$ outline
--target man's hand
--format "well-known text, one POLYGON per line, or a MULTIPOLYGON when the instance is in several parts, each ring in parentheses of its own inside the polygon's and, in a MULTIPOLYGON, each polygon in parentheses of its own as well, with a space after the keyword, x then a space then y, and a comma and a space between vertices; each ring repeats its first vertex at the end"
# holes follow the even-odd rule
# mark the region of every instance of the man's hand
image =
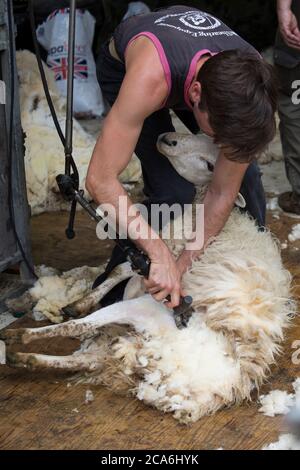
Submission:
POLYGON ((150 269, 149 278, 144 280, 144 283, 147 290, 153 297, 156 301, 163 301, 169 294, 172 300, 165 304, 169 308, 173 308, 179 305, 180 301, 180 296, 183 295, 181 288, 181 274, 176 265, 176 261, 171 253, 167 248, 161 250, 152 256, 150 255, 151 264, 150 269))
POLYGON ((279 28, 281 34, 284 41, 289 47, 300 50, 300 32, 298 22, 296 17, 291 9, 291 0, 278 0, 277 5, 277 12, 278 16, 279 28))

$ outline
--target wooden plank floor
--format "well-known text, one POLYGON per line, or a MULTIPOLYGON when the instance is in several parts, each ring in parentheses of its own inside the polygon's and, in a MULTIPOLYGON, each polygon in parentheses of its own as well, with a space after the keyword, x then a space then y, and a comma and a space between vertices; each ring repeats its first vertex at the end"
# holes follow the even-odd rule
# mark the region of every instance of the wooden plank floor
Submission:
MULTIPOLYGON (((255 397, 252 403, 224 410, 212 416, 204 418, 197 423, 188 427, 177 423, 171 416, 162 414, 133 399, 117 396, 102 387, 91 387, 95 400, 86 406, 85 399, 86 385, 68 386, 68 376, 61 375, 29 373, 21 370, 14 370, 0 365, 0 449, 180 449, 259 449, 278 438, 278 433, 286 430, 282 418, 268 418, 258 413, 258 407, 255 397)), ((68 242, 64 237, 66 214, 49 214, 32 218, 32 234, 35 264, 43 263, 63 269, 67 269, 84 264, 93 265, 105 260, 109 254, 109 244, 97 240, 95 234, 95 225, 83 214, 79 214, 77 221, 77 238, 68 242)), ((293 351, 292 346, 293 340, 300 340, 300 320, 296 319, 286 337, 284 351, 277 365, 273 367, 271 378, 261 391, 266 392, 274 387, 289 391, 296 376, 300 376, 300 367, 292 364, 291 358, 293 351)), ((296 242, 291 249, 283 251, 285 262, 294 275, 296 296, 300 296, 300 252, 294 248, 300 248, 300 242, 296 242)), ((282 241, 286 240, 291 226, 298 222, 285 216, 276 221, 270 217, 270 222, 273 230, 282 241)), ((68 353, 77 346, 76 340, 54 340, 55 343, 43 345, 43 353, 53 347, 59 353, 68 353)), ((31 320, 24 318, 17 322, 27 326, 31 324, 31 320)))

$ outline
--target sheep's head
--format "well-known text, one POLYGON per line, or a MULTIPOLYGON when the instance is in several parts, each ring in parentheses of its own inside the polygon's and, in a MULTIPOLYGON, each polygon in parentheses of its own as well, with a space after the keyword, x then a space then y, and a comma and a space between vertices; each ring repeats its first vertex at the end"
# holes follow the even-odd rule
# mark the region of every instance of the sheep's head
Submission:
POLYGON ((160 153, 166 156, 179 174, 187 180, 198 186, 205 186, 211 179, 213 169, 219 153, 218 147, 214 144, 213 139, 205 135, 180 134, 175 132, 159 135, 157 143, 157 147, 160 153))
MULTIPOLYGON (((219 147, 214 143, 212 138, 204 134, 193 135, 191 134, 183 134, 175 132, 171 132, 160 135, 157 142, 157 147, 160 153, 167 157, 174 168, 181 176, 196 186, 200 187, 207 186, 211 179, 215 164, 219 154, 219 147)), ((235 202, 238 207, 244 208, 246 204, 243 196, 239 193, 235 202)))

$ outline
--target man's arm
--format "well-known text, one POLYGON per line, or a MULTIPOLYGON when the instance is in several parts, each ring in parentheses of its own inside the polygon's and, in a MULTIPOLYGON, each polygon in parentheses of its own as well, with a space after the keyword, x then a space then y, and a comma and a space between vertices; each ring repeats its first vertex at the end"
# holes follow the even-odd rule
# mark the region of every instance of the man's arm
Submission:
POLYGON ((192 265, 192 260, 197 258, 202 255, 203 250, 210 240, 217 236, 224 226, 232 210, 236 198, 240 189, 241 184, 247 168, 249 164, 236 163, 229 160, 221 152, 216 163, 212 180, 209 186, 203 202, 204 206, 204 246, 190 250, 184 250, 178 259, 177 264, 181 275, 192 265))
MULTIPOLYGON (((143 125, 144 119, 162 106, 168 91, 167 84, 164 80, 164 75, 152 71, 159 70, 160 63, 156 64, 154 60, 158 60, 154 54, 147 55, 144 50, 144 54, 140 54, 133 61, 130 53, 126 58, 127 71, 117 99, 114 104, 106 119, 100 136, 97 141, 88 170, 86 185, 89 192, 97 204, 110 204, 114 209, 120 228, 132 238, 136 233, 130 233, 131 222, 136 219, 128 214, 133 203, 119 181, 118 176, 128 164, 135 147, 143 125), (126 213, 120 212, 120 199, 122 195, 128 203, 126 213)), ((167 295, 171 294, 171 306, 179 305, 180 289, 180 276, 173 256, 165 244, 141 217, 139 218, 140 226, 138 231, 149 234, 148 239, 135 238, 135 243, 149 255, 151 262, 149 279, 145 283, 150 292, 156 300, 163 300, 167 295)))
POLYGON ((291 8, 292 6, 292 0, 277 0, 277 12, 280 32, 284 41, 289 47, 294 48, 300 50, 300 33, 298 21, 291 8))

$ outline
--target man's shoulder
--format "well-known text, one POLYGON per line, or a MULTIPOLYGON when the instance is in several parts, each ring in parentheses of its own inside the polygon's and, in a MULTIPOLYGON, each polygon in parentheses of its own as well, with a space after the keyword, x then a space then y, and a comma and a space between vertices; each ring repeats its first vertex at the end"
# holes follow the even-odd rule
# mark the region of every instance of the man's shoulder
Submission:
POLYGON ((148 69, 148 72, 153 76, 161 76, 163 73, 163 69, 158 52, 154 44, 151 39, 145 36, 140 36, 132 41, 127 48, 125 58, 126 67, 137 64, 143 69, 148 69))
POLYGON ((146 37, 140 37, 133 42, 128 48, 125 59, 126 63, 126 71, 137 77, 135 79, 145 83, 145 86, 164 89, 166 94, 168 93, 168 84, 165 76, 165 72, 159 56, 153 43, 146 37))

